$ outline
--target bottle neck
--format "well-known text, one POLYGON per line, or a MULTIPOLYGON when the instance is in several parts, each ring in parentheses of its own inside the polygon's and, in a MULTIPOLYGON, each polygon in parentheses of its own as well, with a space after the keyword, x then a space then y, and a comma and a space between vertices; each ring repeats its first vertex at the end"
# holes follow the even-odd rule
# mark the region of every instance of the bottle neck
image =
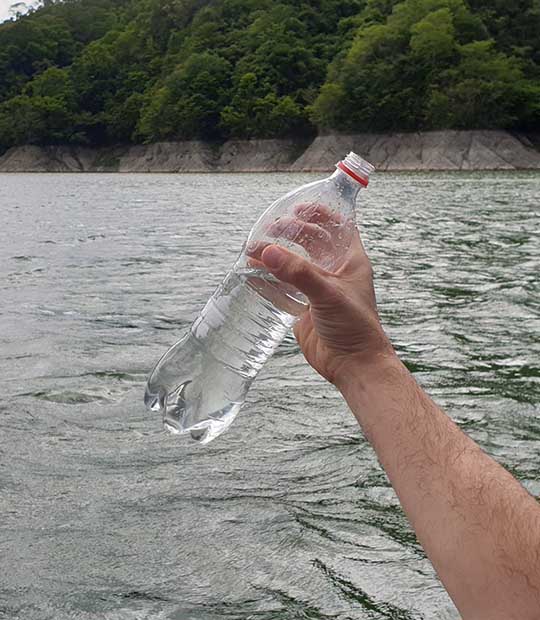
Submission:
POLYGON ((340 195, 347 200, 355 202, 358 193, 362 186, 359 182, 355 180, 345 172, 337 167, 335 171, 330 177, 336 186, 340 195))

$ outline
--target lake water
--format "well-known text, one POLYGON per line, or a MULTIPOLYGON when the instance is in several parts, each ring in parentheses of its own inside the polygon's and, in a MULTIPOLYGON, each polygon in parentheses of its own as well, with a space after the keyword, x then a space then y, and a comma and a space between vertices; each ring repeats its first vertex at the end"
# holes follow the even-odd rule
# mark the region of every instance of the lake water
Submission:
MULTIPOLYGON (((183 333, 234 260, 249 229, 263 208, 280 194, 317 176, 301 174, 143 175, 0 175, 0 368, 4 393, 0 406, 0 618, 32 620, 350 619, 453 620, 458 616, 420 548, 379 465, 339 395, 307 366, 291 336, 264 368, 235 424, 227 433, 206 447, 163 433, 160 418, 143 410, 144 379, 159 356, 183 333)), ((397 350, 422 385, 451 416, 534 494, 540 494, 540 235, 540 175, 535 173, 375 174, 357 215, 374 267, 381 314, 397 350)))

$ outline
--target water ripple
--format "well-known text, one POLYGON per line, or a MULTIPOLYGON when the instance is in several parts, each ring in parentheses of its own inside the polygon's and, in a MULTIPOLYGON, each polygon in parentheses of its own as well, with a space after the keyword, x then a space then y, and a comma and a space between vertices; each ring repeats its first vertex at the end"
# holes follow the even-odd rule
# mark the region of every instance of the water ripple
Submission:
MULTIPOLYGON (((6 197, 0 230, 0 271, 4 277, 0 315, 0 363, 8 395, 0 405, 4 441, 0 447, 1 557, 10 569, 0 576, 0 617, 29 620, 216 620, 221 619, 454 620, 458 617, 402 513, 393 490, 339 395, 306 365, 290 335, 254 384, 243 412, 227 434, 205 448, 162 433, 160 421, 143 410, 141 399, 146 374, 164 349, 183 334, 232 263, 250 227, 264 206, 289 189, 316 177, 309 175, 13 175, 1 175, 6 197)), ((359 224, 375 269, 377 294, 384 323, 405 364, 459 425, 519 478, 532 493, 540 494, 540 392, 539 175, 534 173, 376 174, 359 212, 359 224)))

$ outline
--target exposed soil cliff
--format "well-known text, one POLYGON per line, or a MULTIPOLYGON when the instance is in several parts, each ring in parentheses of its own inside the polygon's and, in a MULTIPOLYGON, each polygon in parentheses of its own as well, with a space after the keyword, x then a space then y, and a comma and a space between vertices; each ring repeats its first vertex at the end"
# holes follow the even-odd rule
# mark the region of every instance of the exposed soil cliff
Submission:
POLYGON ((0 158, 0 172, 261 172, 284 171, 327 171, 349 151, 353 150, 373 163, 378 170, 398 171, 407 170, 540 170, 539 136, 514 135, 504 131, 438 131, 434 132, 403 134, 367 134, 319 136, 312 141, 272 140, 229 141, 222 145, 194 141, 184 142, 165 142, 146 145, 119 146, 100 149, 69 146, 25 146, 12 148, 0 158))

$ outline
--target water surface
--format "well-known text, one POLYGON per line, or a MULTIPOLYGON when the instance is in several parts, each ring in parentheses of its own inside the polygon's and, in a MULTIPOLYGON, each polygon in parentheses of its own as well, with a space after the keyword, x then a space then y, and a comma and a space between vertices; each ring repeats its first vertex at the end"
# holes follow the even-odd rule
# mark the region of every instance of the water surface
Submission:
MULTIPOLYGON (((0 175, 0 276, 0 365, 5 393, 0 406, 0 618, 33 620, 222 619, 454 620, 458 617, 415 538, 380 467, 338 394, 306 365, 293 339, 288 338, 254 384, 244 409, 227 434, 205 447, 162 433, 160 420, 143 410, 144 379, 156 360, 192 321, 235 258, 248 231, 262 209, 282 193, 317 176, 297 174, 240 175, 30 175, 0 175)), ((531 492, 540 495, 540 366, 539 215, 540 175, 524 173, 376 174, 359 210, 359 222, 374 265, 381 315, 398 351, 423 386, 474 439, 518 477, 531 492)))

